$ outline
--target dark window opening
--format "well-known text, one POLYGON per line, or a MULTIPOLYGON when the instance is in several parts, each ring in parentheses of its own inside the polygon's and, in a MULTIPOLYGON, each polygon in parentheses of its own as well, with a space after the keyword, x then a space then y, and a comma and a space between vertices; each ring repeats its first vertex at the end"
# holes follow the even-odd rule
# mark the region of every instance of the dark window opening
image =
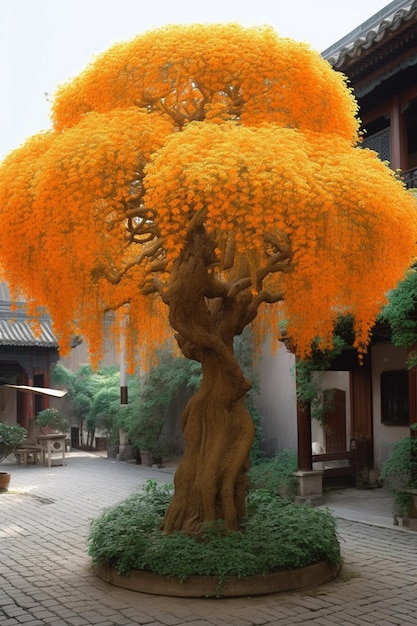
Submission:
POLYGON ((381 390, 381 420, 384 425, 409 425, 409 411, 408 388, 408 372, 405 370, 396 370, 382 373, 380 378, 381 390))

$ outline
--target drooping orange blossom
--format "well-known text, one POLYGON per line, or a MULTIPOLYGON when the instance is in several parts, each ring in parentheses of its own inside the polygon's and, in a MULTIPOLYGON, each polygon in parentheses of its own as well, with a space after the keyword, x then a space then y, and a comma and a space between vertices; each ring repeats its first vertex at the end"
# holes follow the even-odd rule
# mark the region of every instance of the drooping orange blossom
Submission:
POLYGON ((358 146, 357 105, 343 77, 307 45, 278 37, 271 28, 246 28, 231 24, 174 26, 146 33, 101 55, 74 80, 58 89, 53 106, 53 130, 34 136, 7 157, 0 168, 1 258, 10 287, 50 311, 63 351, 75 331, 87 337, 94 359, 100 356, 105 311, 128 311, 127 343, 132 355, 140 347, 153 347, 173 331, 184 355, 202 362, 203 382, 183 413, 185 452, 175 477, 175 496, 164 520, 164 529, 197 532, 201 522, 222 518, 227 528, 237 529, 245 510, 246 475, 254 427, 242 401, 249 386, 233 356, 233 338, 254 321, 260 342, 265 333, 279 337, 279 317, 284 315, 288 331, 300 355, 306 354, 314 338, 330 343, 335 316, 348 310, 354 315, 357 346, 364 350, 375 315, 414 257, 417 228, 415 200, 375 154, 358 146))

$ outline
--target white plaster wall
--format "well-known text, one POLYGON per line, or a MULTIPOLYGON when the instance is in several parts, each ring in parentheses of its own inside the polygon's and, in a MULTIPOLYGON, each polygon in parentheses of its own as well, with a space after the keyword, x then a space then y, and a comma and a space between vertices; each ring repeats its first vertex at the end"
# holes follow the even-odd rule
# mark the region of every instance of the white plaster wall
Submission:
POLYGON ((373 420, 374 456, 374 464, 376 469, 380 469, 388 456, 393 444, 401 438, 409 434, 409 427, 405 426, 385 425, 381 423, 381 401, 380 376, 382 372, 386 371, 406 368, 405 364, 407 356, 406 348, 398 348, 389 343, 382 342, 372 346, 371 350, 372 364, 372 386, 373 420))
POLYGON ((277 451, 287 448, 297 449, 296 385, 293 370, 295 362, 294 357, 282 343, 274 355, 272 352, 270 342, 266 340, 262 355, 256 367, 259 377, 260 391, 257 401, 258 408, 263 418, 262 425, 265 440, 264 447, 266 453, 271 456, 277 451))

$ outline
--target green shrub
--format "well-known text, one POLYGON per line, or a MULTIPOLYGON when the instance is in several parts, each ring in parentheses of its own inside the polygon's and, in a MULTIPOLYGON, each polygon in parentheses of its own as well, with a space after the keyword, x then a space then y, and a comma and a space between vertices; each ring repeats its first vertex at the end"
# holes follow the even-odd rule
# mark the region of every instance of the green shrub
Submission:
POLYGON ((41 428, 49 428, 53 430, 64 432, 68 431, 68 422, 64 416, 55 408, 48 408, 38 412, 35 419, 36 424, 41 428))
POLYGON ((25 429, 19 425, 15 424, 10 424, 0 423, 0 462, 15 451, 23 442, 27 438, 27 433, 25 429))
POLYGON ((201 538, 190 537, 180 531, 167 534, 159 529, 166 508, 172 496, 172 485, 159 486, 155 483, 148 484, 145 490, 106 511, 101 517, 92 522, 89 540, 89 552, 95 565, 109 565, 122 575, 134 570, 143 570, 162 575, 172 575, 184 580, 193 575, 218 575, 220 584, 229 576, 243 577, 275 571, 303 567, 325 559, 335 564, 340 564, 340 553, 335 521, 329 511, 316 509, 306 505, 294 505, 287 500, 271 497, 266 491, 253 491, 248 497, 247 515, 240 532, 225 532, 222 521, 204 525, 201 538))
POLYGON ((295 495, 297 484, 293 474, 297 469, 297 450, 285 449, 276 454, 274 458, 265 460, 252 466, 249 471, 249 482, 251 489, 259 489, 267 491, 274 496, 279 495, 291 497, 295 495))
POLYGON ((393 496, 394 502, 394 513, 403 515, 410 506, 411 500, 411 496, 401 490, 406 489, 417 489, 417 438, 407 436, 396 442, 388 458, 383 465, 381 472, 381 477, 385 489, 393 496))

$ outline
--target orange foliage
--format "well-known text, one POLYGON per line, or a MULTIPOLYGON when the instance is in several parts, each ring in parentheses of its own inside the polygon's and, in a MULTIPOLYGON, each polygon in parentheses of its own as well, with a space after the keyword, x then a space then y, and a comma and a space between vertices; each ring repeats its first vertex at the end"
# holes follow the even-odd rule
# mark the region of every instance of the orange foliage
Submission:
POLYGON ((148 32, 128 42, 116 45, 100 56, 73 81, 59 90, 53 107, 54 125, 58 130, 77 124, 85 113, 92 111, 107 112, 120 108, 135 106, 164 113, 172 111, 178 124, 194 119, 240 119, 244 125, 259 125, 266 121, 280 125, 340 134, 347 139, 355 141, 358 125, 354 115, 357 106, 346 88, 343 78, 305 44, 278 37, 271 27, 245 29, 236 24, 214 25, 171 26, 148 32))
POLYGON ((357 106, 342 76, 307 45, 278 37, 271 28, 247 28, 233 25, 173 26, 146 33, 101 55, 74 80, 58 89, 53 106, 53 131, 33 137, 6 158, 0 168, 1 259, 12 290, 26 293, 38 306, 48 306, 64 352, 74 332, 87 336, 94 359, 100 358, 104 313, 129 304, 128 342, 132 352, 139 345, 152 347, 169 333, 164 302, 172 271, 193 229, 202 226, 213 240, 217 258, 207 266, 220 285, 206 298, 233 297, 245 292, 245 306, 256 311, 264 302, 275 307, 260 307, 258 318, 267 331, 274 320, 275 336, 280 334, 272 311, 279 310, 301 355, 308 352, 312 340, 320 336, 325 346, 331 338, 334 317, 343 310, 355 315, 358 348, 363 348, 386 293, 398 283, 415 253, 417 226, 415 200, 373 152, 356 147, 358 140, 357 106))

